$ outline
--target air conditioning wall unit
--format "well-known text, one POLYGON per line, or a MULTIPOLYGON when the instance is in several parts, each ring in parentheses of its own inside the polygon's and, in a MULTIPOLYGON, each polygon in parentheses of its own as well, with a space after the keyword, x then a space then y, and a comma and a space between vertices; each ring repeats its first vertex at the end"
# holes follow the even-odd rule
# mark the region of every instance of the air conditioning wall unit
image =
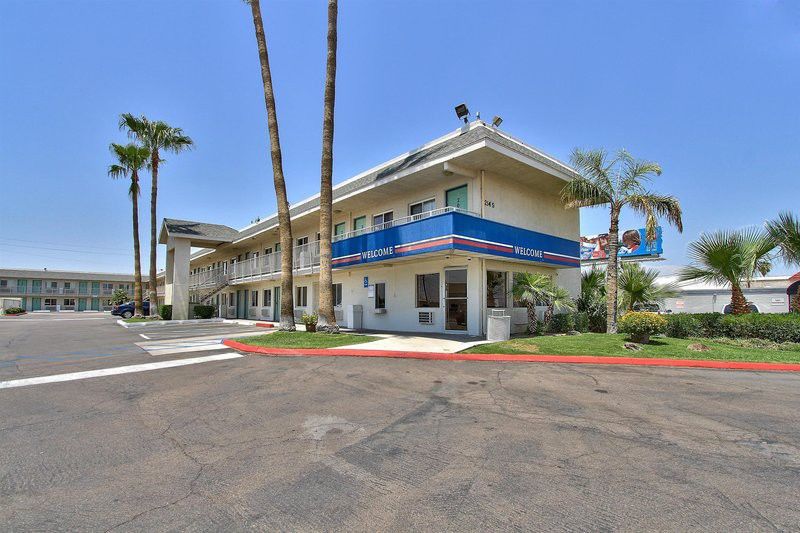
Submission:
POLYGON ((374 309, 374 311, 375 314, 385 314, 387 313, 387 309, 385 308, 378 308, 374 309))
POLYGON ((422 311, 418 313, 418 318, 419 324, 432 325, 434 324, 434 311, 422 311))

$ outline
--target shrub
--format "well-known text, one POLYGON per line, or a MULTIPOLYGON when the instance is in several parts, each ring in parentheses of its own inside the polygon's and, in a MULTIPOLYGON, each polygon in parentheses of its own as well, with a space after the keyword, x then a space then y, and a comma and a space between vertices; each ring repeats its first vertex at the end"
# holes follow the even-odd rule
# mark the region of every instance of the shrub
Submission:
POLYGON ((646 312, 629 312, 622 316, 618 323, 618 328, 620 332, 630 334, 634 342, 647 343, 651 335, 661 334, 665 332, 667 327, 667 320, 662 316, 654 313, 646 312))
POLYGON ((590 320, 588 312, 576 312, 574 323, 575 321, 574 329, 580 332, 585 333, 590 330, 590 320))
POLYGON ((597 333, 605 333, 607 329, 607 320, 605 314, 589 314, 589 331, 597 333))
POLYGON ((551 333, 566 333, 575 329, 575 317, 573 313, 565 313, 553 315, 547 329, 551 333))
POLYGON ((216 310, 216 307, 213 305, 194 305, 194 318, 201 319, 209 319, 213 317, 216 310))
POLYGON ((18 307, 12 307, 5 309, 5 314, 10 315, 22 314, 26 312, 25 309, 18 307))
POLYGON ((172 320, 172 305, 161 304, 158 308, 158 312, 163 320, 172 320))
POLYGON ((700 321, 693 315, 689 314, 673 314, 666 317, 667 322, 666 335, 669 337, 685 339, 686 338, 703 336, 702 334, 700 321))

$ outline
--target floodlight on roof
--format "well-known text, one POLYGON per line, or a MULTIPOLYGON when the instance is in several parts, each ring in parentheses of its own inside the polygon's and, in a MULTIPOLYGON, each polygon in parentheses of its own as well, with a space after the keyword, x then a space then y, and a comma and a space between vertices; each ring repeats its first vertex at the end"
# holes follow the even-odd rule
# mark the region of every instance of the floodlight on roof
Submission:
POLYGON ((456 106, 455 109, 456 114, 459 119, 463 119, 464 123, 468 123, 469 117, 469 111, 466 105, 463 103, 456 106))
POLYGON ((497 128, 502 124, 503 120, 500 116, 494 116, 493 120, 492 121, 492 125, 496 128, 497 128))

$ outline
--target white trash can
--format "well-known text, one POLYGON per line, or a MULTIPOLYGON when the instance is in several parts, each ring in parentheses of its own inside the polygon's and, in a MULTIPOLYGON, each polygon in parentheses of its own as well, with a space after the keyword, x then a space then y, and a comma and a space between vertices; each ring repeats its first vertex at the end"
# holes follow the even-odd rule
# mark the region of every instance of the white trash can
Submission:
POLYGON ((507 314, 505 309, 493 309, 487 319, 487 341, 498 342, 510 340, 511 328, 511 316, 507 314))

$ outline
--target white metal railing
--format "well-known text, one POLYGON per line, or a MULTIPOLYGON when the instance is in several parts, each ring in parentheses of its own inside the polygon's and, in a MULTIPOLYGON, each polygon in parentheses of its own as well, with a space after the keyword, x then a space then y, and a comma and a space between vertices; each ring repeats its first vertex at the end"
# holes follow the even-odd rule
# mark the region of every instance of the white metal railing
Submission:
POLYGON ((19 286, 9 286, 7 287, 0 287, 0 294, 42 295, 48 296, 57 295, 86 296, 112 295, 113 291, 106 290, 101 292, 99 289, 92 289, 91 287, 81 288, 67 288, 59 287, 55 288, 49 287, 37 287, 29 286, 25 287, 19 286))
MULTIPOLYGON (((214 278, 223 272, 228 282, 233 283, 245 280, 251 281, 255 277, 261 277, 280 273, 282 252, 274 252, 269 254, 264 254, 257 257, 232 263, 225 268, 218 268, 200 272, 190 277, 190 288, 199 288, 203 286, 210 286, 210 284, 202 285, 202 277, 207 276, 214 278)), ((293 267, 295 271, 312 268, 319 266, 319 242, 316 241, 302 245, 293 247, 293 267)))
POLYGON ((423 212, 417 214, 399 218, 391 221, 350 231, 333 237, 333 242, 335 242, 362 235, 390 228, 415 222, 424 219, 448 213, 456 212, 476 216, 481 216, 478 214, 470 211, 455 207, 445 207, 423 212))

